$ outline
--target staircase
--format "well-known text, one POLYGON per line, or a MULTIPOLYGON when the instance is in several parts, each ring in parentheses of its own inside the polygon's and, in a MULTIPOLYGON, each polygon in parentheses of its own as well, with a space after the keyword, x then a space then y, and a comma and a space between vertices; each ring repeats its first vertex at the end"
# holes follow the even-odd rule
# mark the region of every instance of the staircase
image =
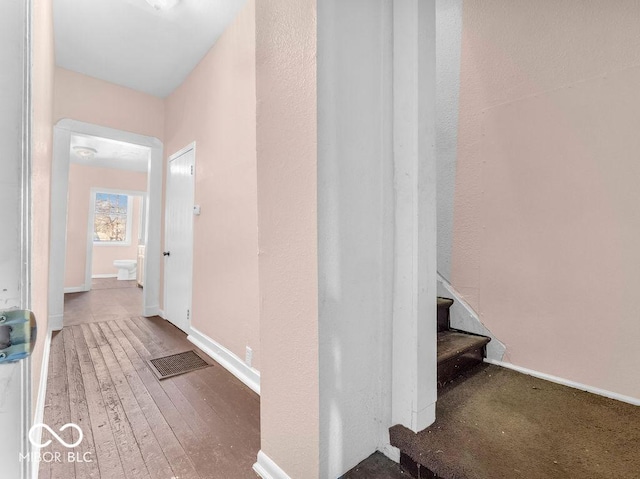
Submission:
MULTIPOLYGON (((435 422, 425 429, 416 433, 399 423, 389 429, 390 444, 400 450, 400 465, 406 475, 417 479, 534 479, 565 478, 577 479, 613 477, 618 478, 639 478, 640 458, 637 445, 640 440, 640 413, 636 406, 550 382, 498 366, 482 363, 489 338, 451 329, 450 318, 451 299, 438 298, 438 344, 437 361, 438 397, 435 422)), ((373 474, 365 477, 397 477, 373 474)))
MULTIPOLYGON (((450 326, 450 308, 455 301, 449 298, 437 297, 437 375, 438 389, 451 382, 464 373, 482 364, 486 354, 486 345, 491 341, 488 337, 454 329, 450 326)), ((391 444, 400 449, 400 463, 404 471, 415 479, 444 479, 444 477, 436 474, 415 459, 415 454, 411 456, 409 451, 421 450, 422 445, 416 447, 412 444, 419 436, 400 426, 395 426, 390 429, 391 444)), ((450 387, 456 387, 453 383, 450 387)), ((428 432, 428 429, 422 432, 428 432)))
POLYGON ((486 353, 486 344, 490 341, 489 337, 474 334, 450 328, 450 308, 455 301, 448 298, 437 297, 437 378, 439 387, 454 379, 464 372, 482 363, 486 353))

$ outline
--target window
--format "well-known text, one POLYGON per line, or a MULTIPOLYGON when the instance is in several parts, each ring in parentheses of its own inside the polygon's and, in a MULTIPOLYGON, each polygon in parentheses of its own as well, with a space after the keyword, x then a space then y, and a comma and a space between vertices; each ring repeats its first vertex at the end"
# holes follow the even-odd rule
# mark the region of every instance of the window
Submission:
POLYGON ((130 206, 131 202, 129 196, 125 194, 121 194, 100 192, 95 192, 94 227, 93 241, 97 244, 125 245, 131 243, 131 221, 130 206))

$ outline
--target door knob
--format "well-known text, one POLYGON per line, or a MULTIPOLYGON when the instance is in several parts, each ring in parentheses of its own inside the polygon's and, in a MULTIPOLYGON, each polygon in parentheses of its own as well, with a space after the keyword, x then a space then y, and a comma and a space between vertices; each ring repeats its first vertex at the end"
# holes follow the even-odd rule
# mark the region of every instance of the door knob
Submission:
POLYGON ((170 251, 165 251, 164 253, 163 251, 163 256, 170 256, 170 251))
POLYGON ((10 310, 8 311, 0 311, 0 364, 5 363, 18 361, 27 357, 31 354, 35 346, 37 331, 36 320, 34 315, 31 311, 25 310, 10 310))

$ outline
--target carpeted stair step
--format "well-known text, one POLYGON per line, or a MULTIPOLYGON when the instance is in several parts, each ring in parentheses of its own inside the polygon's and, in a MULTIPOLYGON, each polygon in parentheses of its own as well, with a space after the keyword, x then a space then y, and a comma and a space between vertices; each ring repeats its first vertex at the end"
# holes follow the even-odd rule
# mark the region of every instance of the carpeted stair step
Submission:
POLYGON ((452 330, 442 331, 437 333, 437 363, 438 385, 441 386, 450 381, 464 372, 482 363, 485 356, 485 346, 491 340, 488 337, 452 330))
POLYGON ((453 299, 441 297, 437 297, 437 331, 439 332, 448 330, 450 327, 450 308, 454 301, 453 299))

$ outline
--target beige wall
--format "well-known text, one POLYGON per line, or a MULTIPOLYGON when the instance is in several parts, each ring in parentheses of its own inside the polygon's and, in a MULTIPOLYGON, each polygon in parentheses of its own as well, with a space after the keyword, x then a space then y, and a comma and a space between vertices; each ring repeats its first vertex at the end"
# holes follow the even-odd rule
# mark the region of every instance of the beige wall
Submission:
POLYGON ((640 303, 636 300, 640 285, 639 151, 640 99, 640 4, 635 0, 602 0, 524 1, 485 0, 464 2, 461 65, 460 110, 452 271, 452 281, 488 327, 507 347, 506 360, 515 364, 621 394, 640 398, 640 382, 631 380, 640 368, 640 350, 636 345, 640 332, 640 303))
MULTIPOLYGON (((65 287, 79 287, 85 284, 87 237, 91 188, 103 188, 142 191, 146 191, 148 174, 117 169, 92 167, 73 163, 70 164, 68 205, 67 214, 67 241, 65 275, 65 287)), ((134 208, 132 245, 128 246, 102 246, 93 248, 94 264, 102 265, 117 259, 136 259, 137 215, 136 211, 140 208, 134 208)), ((104 273, 118 273, 112 266, 110 270, 104 273)))
POLYGON ((162 139, 164 124, 164 103, 162 99, 58 67, 55 73, 55 89, 54 116, 55 122, 66 118, 121 130, 162 139))
POLYGON ((318 314, 317 215, 316 12, 316 0, 259 0, 256 5, 256 34, 258 207, 261 349, 261 450, 293 478, 315 479, 319 474, 318 314))
POLYGON ((32 251, 32 276, 31 280, 32 308, 38 320, 38 341, 33 355, 32 380, 32 402, 34 406, 38 395, 44 342, 48 326, 48 316, 49 228, 50 218, 49 207, 53 134, 52 128, 54 76, 55 62, 53 42, 53 23, 52 4, 50 0, 35 0, 33 4, 33 40, 32 101, 33 109, 32 126, 32 232, 33 236, 32 251))
POLYGON ((195 203, 201 206, 202 214, 194 218, 193 310, 192 325, 201 332, 223 345, 242 359, 245 355, 245 346, 253 349, 253 367, 260 368, 260 350, 258 299, 258 256, 256 166, 255 1, 249 0, 238 16, 180 87, 166 99, 165 156, 169 156, 195 140, 196 147, 195 203))

